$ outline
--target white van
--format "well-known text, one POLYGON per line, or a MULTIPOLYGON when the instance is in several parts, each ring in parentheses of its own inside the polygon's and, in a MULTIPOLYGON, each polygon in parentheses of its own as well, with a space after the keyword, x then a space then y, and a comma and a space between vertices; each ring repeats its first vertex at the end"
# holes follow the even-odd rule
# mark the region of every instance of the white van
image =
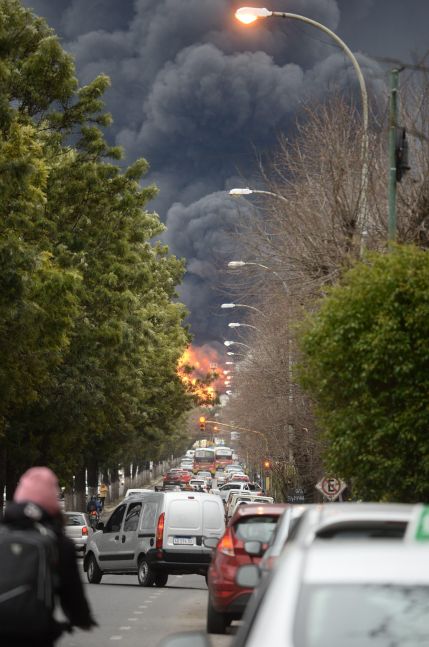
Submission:
POLYGON ((134 496, 124 500, 112 513, 106 524, 100 524, 88 543, 84 563, 84 570, 87 574, 88 581, 95 584, 101 581, 103 574, 137 574, 140 586, 166 586, 169 574, 199 574, 206 576, 212 553, 210 548, 206 548, 203 543, 204 538, 209 537, 221 538, 225 530, 224 511, 221 499, 217 495, 195 492, 151 492, 134 496))

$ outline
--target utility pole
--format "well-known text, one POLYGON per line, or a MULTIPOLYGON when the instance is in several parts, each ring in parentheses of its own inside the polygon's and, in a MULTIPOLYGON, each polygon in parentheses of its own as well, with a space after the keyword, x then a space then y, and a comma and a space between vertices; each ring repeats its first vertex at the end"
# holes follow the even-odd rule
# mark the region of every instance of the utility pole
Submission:
POLYGON ((389 171, 388 194, 388 240, 390 243, 396 241, 397 229, 396 206, 396 188, 397 183, 396 152, 397 125, 398 119, 398 95, 399 69, 396 68, 390 71, 390 91, 389 114, 389 171))

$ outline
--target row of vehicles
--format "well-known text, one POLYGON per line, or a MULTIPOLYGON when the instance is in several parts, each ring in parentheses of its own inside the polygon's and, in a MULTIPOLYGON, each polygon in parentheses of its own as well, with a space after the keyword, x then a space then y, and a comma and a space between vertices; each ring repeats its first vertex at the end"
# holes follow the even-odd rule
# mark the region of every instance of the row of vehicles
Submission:
MULTIPOLYGON (((347 503, 331 503, 322 505, 275 504, 239 506, 220 539, 208 538, 203 543, 213 548, 214 553, 208 573, 209 596, 207 614, 207 633, 226 633, 229 624, 242 615, 242 621, 232 643, 232 647, 259 647, 263 645, 281 645, 293 647, 415 647, 428 643, 429 634, 429 564, 428 560, 429 522, 429 508, 422 505, 347 503)), ((209 647, 210 639, 202 632, 170 637, 162 643, 163 647, 209 647)))
POLYGON ((214 476, 215 476, 216 471, 225 469, 229 465, 233 464, 233 449, 223 446, 216 447, 196 448, 193 458, 193 471, 196 473, 203 470, 208 471, 214 476))

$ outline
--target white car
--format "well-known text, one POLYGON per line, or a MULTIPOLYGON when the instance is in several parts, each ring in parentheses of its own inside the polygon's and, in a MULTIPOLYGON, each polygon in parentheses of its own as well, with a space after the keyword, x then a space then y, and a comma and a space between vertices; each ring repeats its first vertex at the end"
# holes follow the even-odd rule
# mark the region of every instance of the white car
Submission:
POLYGON ((255 503, 262 504, 274 503, 273 497, 257 495, 251 493, 230 491, 230 496, 228 497, 228 501, 226 505, 226 519, 228 520, 232 517, 236 510, 239 505, 255 503))
POLYGON ((196 478, 192 478, 191 480, 190 478, 189 484, 194 490, 207 492, 207 482, 203 479, 196 478))
POLYGON ((124 499, 126 499, 129 497, 138 495, 144 493, 151 493, 155 490, 152 489, 142 488, 128 488, 126 492, 124 499))
MULTIPOLYGON (((386 541, 382 540, 330 541, 317 540, 308 546, 297 543, 289 543, 277 563, 271 579, 254 594, 248 604, 242 621, 234 640, 234 647, 258 647, 262 645, 292 647, 419 647, 427 644, 429 635, 429 566, 427 542, 386 541)), ((179 636, 173 636, 164 641, 163 647, 209 647, 211 643, 203 633, 188 634, 186 643, 180 642, 179 636)), ((242 587, 255 586, 259 567, 249 563, 238 571, 237 582, 242 587)))
POLYGON ((226 483, 222 486, 215 492, 220 495, 221 499, 225 502, 231 490, 240 491, 244 491, 249 492, 249 485, 245 482, 237 482, 231 481, 226 483))

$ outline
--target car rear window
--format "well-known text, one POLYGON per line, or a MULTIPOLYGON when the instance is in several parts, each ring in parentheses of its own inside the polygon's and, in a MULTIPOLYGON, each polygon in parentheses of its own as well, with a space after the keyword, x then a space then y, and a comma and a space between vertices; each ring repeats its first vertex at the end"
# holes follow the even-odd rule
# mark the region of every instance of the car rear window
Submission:
POLYGON ((316 532, 316 537, 319 539, 352 540, 361 539, 403 539, 406 530, 407 522, 377 521, 364 521, 342 522, 337 524, 333 524, 316 532))
POLYGON ((234 526, 234 528, 237 538, 243 541, 254 540, 264 543, 269 542, 278 521, 278 517, 273 515, 258 515, 253 517, 245 517, 239 520, 234 526))
POLYGON ((66 526, 82 526, 86 525, 86 521, 82 514, 66 514, 65 523, 66 526))

